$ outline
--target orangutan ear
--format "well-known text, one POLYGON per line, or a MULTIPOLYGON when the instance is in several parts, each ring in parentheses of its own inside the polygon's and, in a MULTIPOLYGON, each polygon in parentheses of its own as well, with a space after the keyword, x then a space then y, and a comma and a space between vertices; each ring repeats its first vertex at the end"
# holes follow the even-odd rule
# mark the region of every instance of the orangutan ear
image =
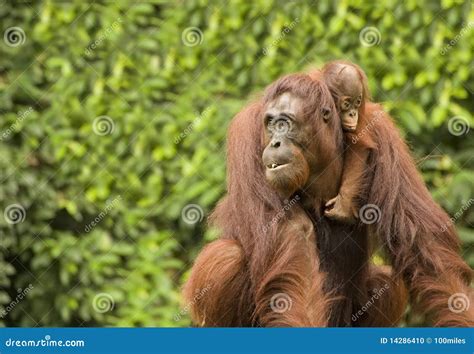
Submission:
POLYGON ((331 114, 331 110, 329 108, 325 107, 321 108, 321 113, 324 121, 327 122, 329 121, 331 114))

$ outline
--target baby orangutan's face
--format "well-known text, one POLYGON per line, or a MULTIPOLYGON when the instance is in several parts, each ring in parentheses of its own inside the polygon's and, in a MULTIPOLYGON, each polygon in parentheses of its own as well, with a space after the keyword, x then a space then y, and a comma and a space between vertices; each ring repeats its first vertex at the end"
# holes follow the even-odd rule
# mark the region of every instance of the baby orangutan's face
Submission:
POLYGON ((359 109, 362 103, 363 98, 363 85, 355 69, 351 67, 346 67, 340 74, 339 80, 340 85, 339 90, 341 93, 337 103, 341 118, 343 129, 350 132, 355 131, 358 123, 359 113, 359 109))
POLYGON ((355 96, 345 96, 341 97, 339 104, 339 109, 341 116, 342 125, 344 130, 351 132, 355 131, 358 123, 359 108, 362 102, 362 93, 355 96))

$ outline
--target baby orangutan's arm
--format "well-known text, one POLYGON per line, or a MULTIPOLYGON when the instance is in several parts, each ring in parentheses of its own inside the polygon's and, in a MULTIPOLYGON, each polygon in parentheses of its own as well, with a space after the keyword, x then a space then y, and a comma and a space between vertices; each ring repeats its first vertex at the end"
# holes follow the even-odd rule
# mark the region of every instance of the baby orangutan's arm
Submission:
POLYGON ((356 203, 356 198, 362 191, 363 177, 367 164, 367 160, 371 149, 365 145, 358 142, 348 147, 345 153, 344 169, 342 183, 338 195, 327 202, 326 205, 325 215, 330 218, 344 222, 353 223, 358 219, 358 209, 356 203))

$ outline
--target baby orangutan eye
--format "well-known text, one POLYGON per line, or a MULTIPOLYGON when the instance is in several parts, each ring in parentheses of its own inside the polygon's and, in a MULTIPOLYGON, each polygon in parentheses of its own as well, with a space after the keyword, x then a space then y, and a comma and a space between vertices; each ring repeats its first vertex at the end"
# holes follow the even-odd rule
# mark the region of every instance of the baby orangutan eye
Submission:
POLYGON ((360 96, 358 96, 355 102, 356 107, 359 107, 360 106, 362 101, 362 97, 360 96))
POLYGON ((341 109, 344 110, 348 110, 350 108, 350 104, 348 100, 346 99, 342 101, 341 105, 341 109))

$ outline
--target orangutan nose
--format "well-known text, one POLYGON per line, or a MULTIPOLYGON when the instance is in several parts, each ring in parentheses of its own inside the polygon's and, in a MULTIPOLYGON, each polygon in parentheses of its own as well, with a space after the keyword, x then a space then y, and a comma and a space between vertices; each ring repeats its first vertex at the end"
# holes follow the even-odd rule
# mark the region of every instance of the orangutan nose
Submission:
POLYGON ((280 140, 273 140, 271 143, 271 147, 275 148, 279 148, 281 144, 280 140))

